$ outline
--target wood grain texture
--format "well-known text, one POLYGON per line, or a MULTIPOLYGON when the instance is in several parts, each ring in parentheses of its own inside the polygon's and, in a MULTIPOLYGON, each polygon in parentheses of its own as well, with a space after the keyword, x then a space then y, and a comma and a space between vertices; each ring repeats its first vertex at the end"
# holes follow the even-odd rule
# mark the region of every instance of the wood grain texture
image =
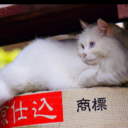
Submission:
POLYGON ((96 4, 98 5, 90 4, 78 4, 74 5, 66 4, 39 4, 27 5, 23 4, 21 5, 15 5, 8 7, 7 7, 0 9, 0 46, 18 43, 25 41, 32 40, 36 37, 44 37, 57 35, 70 33, 73 32, 82 30, 79 22, 79 18, 89 23, 91 23, 96 22, 98 18, 101 18, 109 22, 115 22, 124 21, 128 19, 118 19, 117 5, 115 4, 96 4))

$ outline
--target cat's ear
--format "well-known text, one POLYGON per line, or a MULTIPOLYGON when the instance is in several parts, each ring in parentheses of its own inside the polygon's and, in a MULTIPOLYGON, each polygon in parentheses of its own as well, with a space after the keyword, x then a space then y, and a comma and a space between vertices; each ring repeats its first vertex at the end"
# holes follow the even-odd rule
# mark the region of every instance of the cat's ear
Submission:
POLYGON ((80 23, 82 27, 83 28, 87 28, 85 27, 89 26, 89 24, 81 20, 80 19, 80 23))
POLYGON ((111 29, 108 23, 101 19, 98 19, 97 22, 98 28, 103 35, 110 35, 111 33, 111 29))

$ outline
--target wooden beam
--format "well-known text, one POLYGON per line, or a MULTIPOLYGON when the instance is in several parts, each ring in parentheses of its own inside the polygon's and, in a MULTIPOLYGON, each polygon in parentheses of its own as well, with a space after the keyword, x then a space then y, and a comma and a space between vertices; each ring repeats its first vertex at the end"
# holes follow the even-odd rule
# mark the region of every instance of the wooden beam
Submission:
POLYGON ((89 23, 91 23, 96 22, 98 18, 101 18, 109 22, 118 22, 128 20, 126 19, 118 19, 117 5, 115 4, 96 4, 98 5, 90 4, 80 4, 72 5, 66 4, 68 5, 58 4, 37 4, 33 5, 14 5, 0 9, 0 46, 8 45, 18 43, 25 41, 32 40, 36 37, 44 37, 58 35, 62 34, 66 34, 68 33, 82 30, 79 22, 79 18, 89 23))

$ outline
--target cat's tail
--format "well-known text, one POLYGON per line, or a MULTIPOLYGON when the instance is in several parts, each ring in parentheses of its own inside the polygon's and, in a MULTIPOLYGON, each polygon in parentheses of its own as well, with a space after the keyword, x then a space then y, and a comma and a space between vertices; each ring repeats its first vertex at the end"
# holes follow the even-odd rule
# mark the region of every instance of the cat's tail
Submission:
POLYGON ((15 96, 9 89, 3 80, 0 78, 0 107, 2 105, 7 101, 11 99, 15 96))

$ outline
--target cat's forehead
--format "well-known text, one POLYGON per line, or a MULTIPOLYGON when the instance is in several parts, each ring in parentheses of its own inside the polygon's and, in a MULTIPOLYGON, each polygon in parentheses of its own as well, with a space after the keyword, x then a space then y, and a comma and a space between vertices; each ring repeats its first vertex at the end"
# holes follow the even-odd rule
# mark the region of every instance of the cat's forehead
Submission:
POLYGON ((89 35, 87 36, 91 35, 89 36, 94 36, 96 33, 97 35, 98 29, 97 25, 89 25, 83 32, 84 36, 89 35))
POLYGON ((98 25, 96 24, 98 23, 92 23, 94 24, 90 24, 87 28, 91 28, 90 29, 98 25))
POLYGON ((90 26, 85 29, 84 30, 81 34, 79 39, 81 40, 79 41, 83 41, 87 42, 92 40, 93 41, 94 41, 98 39, 100 35, 98 31, 97 25, 93 25, 95 26, 90 26))

